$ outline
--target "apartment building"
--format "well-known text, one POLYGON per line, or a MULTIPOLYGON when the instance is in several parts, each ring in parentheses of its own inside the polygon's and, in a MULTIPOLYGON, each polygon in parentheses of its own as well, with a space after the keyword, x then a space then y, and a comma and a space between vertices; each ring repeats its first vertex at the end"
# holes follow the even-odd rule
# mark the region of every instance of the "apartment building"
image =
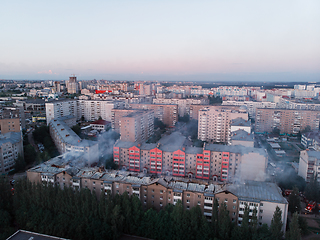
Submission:
POLYGON ((168 104, 130 104, 133 110, 134 109, 153 110, 154 112, 154 117, 157 118, 165 124, 170 127, 176 126, 175 125, 177 121, 178 123, 178 105, 174 104, 166 105, 168 104))
POLYGON ((316 177, 320 182, 320 178, 317 176, 320 176, 320 152, 307 149, 300 152, 299 166, 298 175, 305 179, 306 182, 310 182, 310 180, 314 177, 316 177))
POLYGON ((210 107, 199 110, 198 125, 198 139, 209 142, 213 143, 214 142, 228 143, 230 134, 230 126, 231 120, 238 118, 242 118, 247 121, 248 119, 248 115, 247 111, 242 109, 234 110, 227 107, 215 106, 210 107))
POLYGON ((209 183, 206 181, 196 181, 190 180, 186 182, 178 178, 170 176, 166 177, 155 178, 151 176, 138 174, 133 172, 121 171, 107 171, 102 168, 77 168, 74 159, 69 159, 65 156, 59 156, 28 170, 27 175, 28 180, 35 183, 54 184, 60 186, 61 188, 70 187, 76 190, 85 188, 96 194, 99 199, 101 194, 108 195, 122 194, 126 192, 130 195, 136 195, 140 200, 144 209, 153 208, 159 211, 169 204, 175 205, 180 200, 186 210, 198 205, 206 217, 210 222, 212 215, 213 203, 216 198, 220 205, 225 203, 229 212, 231 220, 236 223, 241 224, 244 211, 245 204, 249 205, 250 211, 249 215, 252 216, 253 207, 257 207, 257 216, 259 225, 266 223, 270 225, 272 217, 276 207, 279 206, 282 211, 282 219, 285 230, 286 224, 288 202, 283 197, 279 188, 275 183, 271 183, 250 181, 240 184, 233 184, 209 183))
POLYGON ((0 119, 0 134, 5 134, 11 132, 15 132, 20 133, 21 130, 20 125, 20 119, 18 118, 7 118, 5 119, 0 119))
POLYGON ((10 131, 18 132, 22 129, 20 128, 25 128, 25 116, 23 108, 19 107, 3 107, 3 105, 0 109, 0 125, 1 129, 0 130, 0 135, 1 133, 3 134, 7 132, 12 132, 10 131))
POLYGON ((99 153, 98 142, 93 141, 80 138, 70 127, 75 121, 75 117, 69 115, 67 116, 51 120, 49 124, 49 129, 50 135, 58 150, 60 154, 65 153, 70 153, 70 154, 78 157, 82 156, 85 160, 82 164, 89 165, 99 162, 99 153))
POLYGON ((112 109, 117 108, 121 108, 125 107, 125 103, 120 101, 114 101, 88 100, 79 100, 77 101, 78 105, 78 119, 79 119, 83 116, 86 121, 93 121, 97 120, 101 117, 103 120, 111 122, 112 118, 112 109))
POLYGON ((18 132, 8 132, 4 134, 0 134, 0 173, 6 173, 14 169, 14 166, 17 159, 19 155, 23 158, 23 141, 22 136, 20 131, 18 132))
POLYGON ((170 175, 178 177, 184 177, 219 181, 230 181, 233 179, 263 180, 267 163, 267 155, 265 150, 256 148, 240 146, 230 146, 215 144, 206 144, 203 148, 187 146, 186 138, 176 131, 170 135, 161 138, 158 143, 152 144, 146 143, 140 144, 133 142, 116 141, 113 150, 114 161, 120 168, 125 170, 163 175, 170 175))
POLYGON ((128 141, 141 143, 147 141, 154 133, 154 114, 152 110, 150 110, 146 111, 138 110, 124 116, 120 118, 119 122, 120 128, 120 139, 123 141, 128 141))
POLYGON ((259 133, 268 133, 272 132, 275 128, 279 129, 281 134, 289 134, 296 135, 299 131, 303 131, 309 126, 312 131, 320 129, 319 128, 320 111, 299 110, 283 109, 257 109, 256 113, 255 126, 255 131, 259 133))
POLYGON ((320 151, 320 131, 313 131, 311 132, 303 133, 301 137, 301 143, 305 148, 309 148, 314 150, 316 151, 320 151))
POLYGON ((78 120, 78 115, 77 100, 65 99, 61 100, 56 100, 48 102, 47 101, 45 105, 46 107, 46 115, 47 124, 48 126, 51 121, 51 120, 66 116, 71 115, 77 118, 78 120))
POLYGON ((67 90, 69 94, 74 94, 79 93, 79 85, 77 81, 77 79, 74 75, 73 77, 69 77, 69 79, 66 84, 67 86, 67 90))
POLYGON ((320 105, 318 101, 306 100, 301 100, 303 99, 298 100, 285 98, 281 98, 279 101, 279 108, 287 109, 306 110, 311 110, 320 111, 320 105))
POLYGON ((153 103, 156 104, 173 104, 178 105, 178 112, 179 116, 183 117, 185 114, 190 115, 190 106, 193 105, 205 105, 209 104, 209 102, 208 98, 195 99, 191 98, 183 99, 175 99, 171 98, 167 99, 161 98, 156 98, 158 99, 153 99, 153 103))
POLYGON ((210 107, 210 105, 192 105, 194 104, 190 105, 190 121, 191 119, 198 120, 199 112, 200 109, 202 109, 210 107))
POLYGON ((255 118, 256 113, 256 109, 261 108, 276 108, 277 106, 277 104, 273 102, 269 102, 265 101, 266 102, 248 101, 223 101, 222 104, 224 106, 246 106, 250 118, 255 118))

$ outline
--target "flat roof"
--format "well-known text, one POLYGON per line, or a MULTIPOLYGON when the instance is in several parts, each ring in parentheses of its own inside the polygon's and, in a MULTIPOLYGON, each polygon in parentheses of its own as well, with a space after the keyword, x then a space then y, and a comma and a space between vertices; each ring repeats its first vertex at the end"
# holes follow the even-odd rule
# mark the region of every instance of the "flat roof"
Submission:
POLYGON ((251 126, 251 122, 242 118, 238 117, 240 118, 232 119, 231 122, 231 126, 249 126, 247 127, 251 126))
POLYGON ((248 141, 254 141, 254 137, 253 134, 248 133, 248 132, 241 129, 233 132, 232 133, 231 140, 235 140, 248 141))
POLYGON ((282 196, 282 193, 279 187, 274 183, 266 182, 251 181, 247 181, 244 183, 226 185, 225 190, 228 190, 239 198, 239 200, 250 201, 266 201, 271 202, 282 203, 286 204, 287 200, 282 196))

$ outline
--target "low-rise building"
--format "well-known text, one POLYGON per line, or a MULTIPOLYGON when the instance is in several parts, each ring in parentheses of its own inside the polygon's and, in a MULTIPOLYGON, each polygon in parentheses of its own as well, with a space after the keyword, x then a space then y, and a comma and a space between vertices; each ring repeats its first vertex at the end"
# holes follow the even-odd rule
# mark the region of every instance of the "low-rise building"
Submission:
POLYGON ((100 119, 100 120, 95 121, 91 123, 90 124, 90 125, 93 130, 105 131, 110 128, 111 128, 111 122, 100 119))

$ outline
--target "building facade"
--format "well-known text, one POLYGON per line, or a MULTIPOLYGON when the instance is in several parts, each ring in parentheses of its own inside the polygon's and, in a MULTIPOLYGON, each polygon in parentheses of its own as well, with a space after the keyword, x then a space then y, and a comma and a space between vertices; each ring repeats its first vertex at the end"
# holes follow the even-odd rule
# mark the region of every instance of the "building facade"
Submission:
POLYGON ((153 110, 154 112, 154 117, 157 118, 169 127, 171 127, 175 126, 176 122, 178 122, 178 105, 174 104, 130 104, 130 106, 134 109, 153 110))
POLYGON ((319 130, 320 111, 299 110, 283 109, 257 109, 256 113, 255 124, 255 132, 260 133, 271 133, 275 128, 279 130, 281 134, 290 134, 295 135, 303 131, 308 127, 310 131, 319 130))
POLYGON ((214 144, 207 144, 202 148, 186 146, 185 144, 186 138, 176 132, 168 136, 163 137, 158 143, 152 144, 145 143, 141 144, 131 142, 117 141, 113 150, 114 162, 122 169, 133 171, 158 174, 159 175, 170 175, 180 177, 185 177, 219 181, 230 181, 234 179, 259 180, 264 180, 264 176, 267 163, 267 155, 264 149, 240 146, 230 146, 214 144))
POLYGON ((75 122, 75 118, 72 116, 63 117, 51 120, 49 124, 49 129, 50 135, 58 150, 60 154, 69 153, 77 157, 81 156, 86 160, 85 165, 89 166, 99 161, 99 152, 98 143, 94 141, 82 139, 69 127, 74 123, 71 122, 75 122))
POLYGON ((215 184, 204 181, 193 181, 185 182, 171 176, 169 177, 154 178, 146 175, 139 176, 133 172, 129 172, 107 171, 101 168, 71 168, 67 160, 63 161, 64 156, 60 156, 28 170, 27 177, 31 182, 57 185, 62 188, 66 187, 70 187, 76 190, 84 188, 89 190, 96 194, 99 199, 101 194, 108 195, 122 194, 126 192, 130 195, 134 195, 139 198, 144 209, 153 208, 159 211, 169 204, 175 205, 180 200, 186 211, 198 205, 209 222, 211 220, 214 201, 216 199, 220 205, 224 203, 229 211, 230 219, 236 223, 241 224, 244 212, 244 208, 247 203, 250 209, 249 215, 252 216, 253 209, 256 208, 257 212, 258 223, 260 226, 265 223, 270 225, 272 217, 276 207, 279 206, 282 211, 282 221, 285 229, 286 223, 288 203, 283 197, 279 188, 275 183, 248 181, 243 184, 215 184))
POLYGON ((230 125, 232 119, 241 118, 247 121, 248 119, 248 113, 244 110, 239 109, 237 110, 232 110, 227 107, 223 108, 214 106, 199 110, 198 125, 198 138, 202 141, 228 143, 230 135, 230 125))
POLYGON ((0 135, 0 173, 6 173, 13 170, 17 159, 18 159, 19 154, 23 159, 24 154, 23 153, 23 141, 22 136, 20 131, 18 132, 10 132, 3 134, 0 135))

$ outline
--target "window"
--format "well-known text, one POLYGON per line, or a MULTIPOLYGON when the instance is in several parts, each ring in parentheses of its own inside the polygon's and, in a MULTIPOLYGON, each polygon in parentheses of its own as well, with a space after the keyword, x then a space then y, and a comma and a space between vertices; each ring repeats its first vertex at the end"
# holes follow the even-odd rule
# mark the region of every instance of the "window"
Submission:
POLYGON ((263 210, 260 210, 260 213, 263 213, 263 210))
POLYGON ((188 192, 187 197, 190 197, 190 194, 188 192))
POLYGON ((236 209, 236 206, 233 206, 233 209, 236 209))
POLYGON ((163 190, 160 190, 160 194, 163 194, 163 190))
POLYGON ((154 195, 152 195, 152 198, 154 198, 154 195))
POLYGON ((198 198, 201 198, 201 195, 198 195, 198 198))
POLYGON ((228 199, 226 197, 225 202, 228 202, 228 199))
POLYGON ((154 189, 152 189, 152 192, 154 192, 154 189))
POLYGON ((170 194, 171 194, 171 191, 167 192, 170 194))
POLYGON ((201 205, 200 201, 199 200, 197 204, 200 205, 201 205))
POLYGON ((186 202, 189 203, 190 203, 190 202, 189 198, 186 202))
POLYGON ((262 220, 262 216, 259 216, 259 220, 262 220))
POLYGON ((260 203, 260 207, 264 206, 263 205, 263 203, 260 203))
POLYGON ((233 199, 233 203, 236 203, 236 199, 233 199))
POLYGON ((129 186, 127 186, 127 191, 129 188, 129 186))

